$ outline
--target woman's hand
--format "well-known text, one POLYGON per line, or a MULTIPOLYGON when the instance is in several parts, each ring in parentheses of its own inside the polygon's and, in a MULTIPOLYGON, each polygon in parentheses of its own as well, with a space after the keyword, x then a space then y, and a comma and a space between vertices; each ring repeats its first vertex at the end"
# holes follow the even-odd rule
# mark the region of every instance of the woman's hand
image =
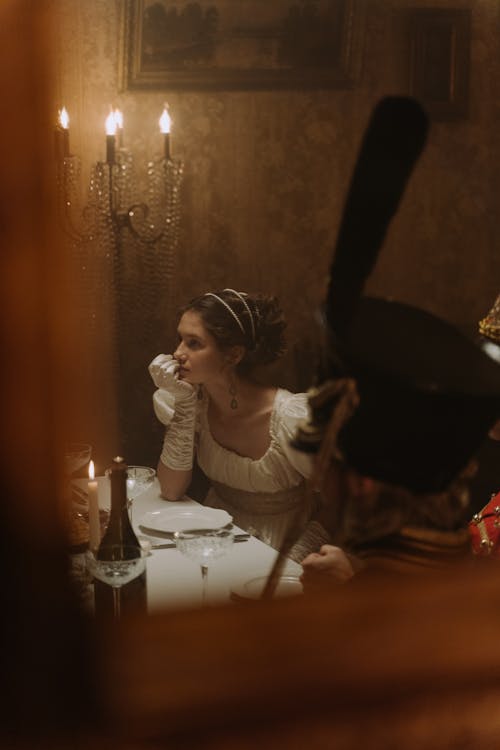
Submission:
POLYGON ((344 583, 352 578, 355 572, 349 558, 340 547, 326 544, 320 548, 319 553, 310 553, 302 562, 303 572, 301 576, 301 580, 305 590, 321 587, 337 583, 344 583))
POLYGON ((179 368, 179 363, 174 359, 172 355, 160 354, 152 360, 148 369, 153 381, 157 388, 167 391, 174 396, 177 404, 187 400, 195 400, 196 392, 193 386, 189 383, 180 379, 178 374, 179 368))
POLYGON ((193 464, 197 393, 195 388, 188 382, 180 380, 178 375, 179 365, 172 355, 159 354, 149 365, 149 372, 157 389, 153 395, 153 405, 156 416, 166 428, 160 460, 165 468, 158 472, 163 495, 169 499, 178 499, 179 493, 184 491, 190 479, 193 464), (178 471, 183 473, 179 480, 178 471))
POLYGON ((500 420, 498 420, 494 426, 491 429, 489 433, 489 437, 492 439, 496 440, 500 440, 500 420))

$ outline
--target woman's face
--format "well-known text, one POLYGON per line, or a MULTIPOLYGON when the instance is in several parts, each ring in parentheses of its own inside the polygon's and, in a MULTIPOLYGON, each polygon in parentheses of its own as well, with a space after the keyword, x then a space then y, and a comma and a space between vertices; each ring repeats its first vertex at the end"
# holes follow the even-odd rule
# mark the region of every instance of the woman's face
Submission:
POLYGON ((180 341, 173 355, 180 365, 179 377, 194 385, 209 382, 215 379, 219 379, 227 363, 227 358, 217 345, 214 337, 207 331, 199 314, 193 311, 187 311, 182 315, 177 329, 180 341))

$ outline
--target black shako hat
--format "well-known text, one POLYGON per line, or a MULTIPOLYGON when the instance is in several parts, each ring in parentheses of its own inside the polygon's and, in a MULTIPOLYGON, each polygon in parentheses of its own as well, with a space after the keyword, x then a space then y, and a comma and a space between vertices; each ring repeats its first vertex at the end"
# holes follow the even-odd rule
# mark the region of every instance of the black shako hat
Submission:
POLYGON ((420 493, 443 491, 465 466, 500 415, 500 366, 482 350, 480 344, 457 330, 454 326, 423 310, 400 302, 361 296, 364 283, 374 265, 390 221, 396 210, 407 180, 425 142, 427 130, 427 117, 416 100, 403 97, 391 97, 381 101, 376 107, 365 135, 349 190, 332 263, 329 288, 323 316, 328 343, 318 380, 320 385, 310 391, 311 422, 298 431, 295 446, 311 453, 319 449, 331 415, 339 400, 327 383, 346 377, 355 380, 359 401, 353 414, 338 432, 336 442, 345 462, 361 474, 420 493))
POLYGON ((467 464, 500 414, 500 367, 474 342, 448 323, 421 309, 397 302, 366 297, 361 300, 351 325, 344 350, 349 362, 349 371, 356 382, 359 398, 359 405, 340 433, 337 441, 346 461, 361 474, 405 487, 415 492, 443 491, 467 464))

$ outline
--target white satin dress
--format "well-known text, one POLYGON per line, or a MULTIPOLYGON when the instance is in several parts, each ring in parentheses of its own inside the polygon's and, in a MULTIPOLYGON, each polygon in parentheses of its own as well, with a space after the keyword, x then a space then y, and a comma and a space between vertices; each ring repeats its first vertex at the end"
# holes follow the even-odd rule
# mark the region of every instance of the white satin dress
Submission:
POLYGON ((277 389, 270 421, 270 444, 265 454, 259 459, 244 457, 220 445, 211 434, 207 415, 208 399, 205 393, 198 404, 196 450, 198 464, 210 481, 211 487, 204 501, 206 505, 227 510, 236 525, 247 530, 271 546, 279 548, 291 523, 297 517, 303 525, 304 533, 292 550, 291 557, 300 562, 309 552, 317 551, 322 544, 329 541, 322 527, 314 522, 310 523, 317 506, 316 497, 305 493, 305 478, 311 475, 312 467, 311 457, 294 449, 290 444, 299 421, 309 416, 306 393, 294 394, 284 389, 277 389))

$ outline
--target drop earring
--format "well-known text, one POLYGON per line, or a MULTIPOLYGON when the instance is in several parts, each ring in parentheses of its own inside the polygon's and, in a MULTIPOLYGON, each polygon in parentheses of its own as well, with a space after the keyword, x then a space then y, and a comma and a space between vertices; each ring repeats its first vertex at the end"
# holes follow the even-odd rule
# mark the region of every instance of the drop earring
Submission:
POLYGON ((234 410, 238 408, 238 402, 236 398, 236 393, 237 393, 235 384, 232 381, 229 388, 229 392, 232 397, 231 401, 230 402, 230 408, 234 410))

